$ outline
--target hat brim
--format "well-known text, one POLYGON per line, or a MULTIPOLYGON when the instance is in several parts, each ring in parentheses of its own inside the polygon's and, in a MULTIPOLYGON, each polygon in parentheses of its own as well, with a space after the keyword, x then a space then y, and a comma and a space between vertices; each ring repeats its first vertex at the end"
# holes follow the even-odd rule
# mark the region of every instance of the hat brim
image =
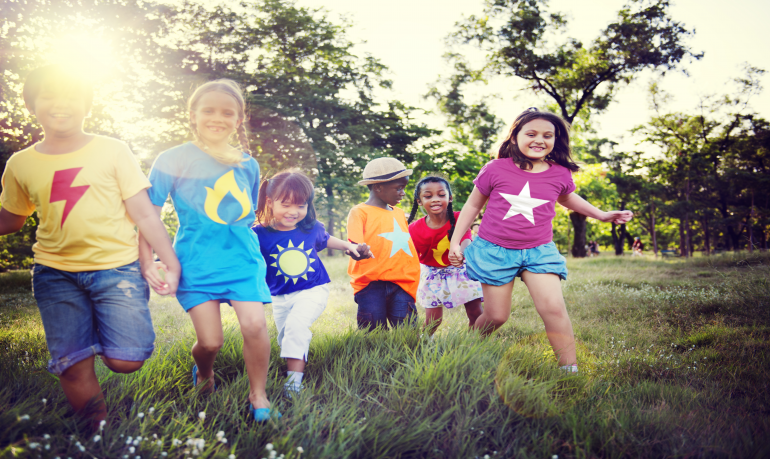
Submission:
POLYGON ((358 182, 359 185, 368 185, 372 184, 389 182, 403 177, 412 175, 413 169, 407 169, 397 174, 392 177, 385 179, 365 179, 358 182))

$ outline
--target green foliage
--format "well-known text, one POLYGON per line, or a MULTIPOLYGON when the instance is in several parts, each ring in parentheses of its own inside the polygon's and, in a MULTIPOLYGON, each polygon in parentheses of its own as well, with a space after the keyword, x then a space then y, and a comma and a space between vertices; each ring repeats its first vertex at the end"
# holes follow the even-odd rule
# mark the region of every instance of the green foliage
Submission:
POLYGON ((562 118, 571 123, 584 108, 595 113, 604 111, 610 104, 619 86, 629 83, 637 72, 649 68, 663 71, 675 69, 684 58, 700 59, 702 54, 693 54, 683 41, 691 32, 668 15, 669 2, 665 0, 632 0, 619 10, 616 20, 608 25, 587 48, 578 40, 571 38, 564 40, 556 38, 567 29, 566 15, 547 11, 545 1, 533 0, 493 0, 487 2, 483 17, 471 16, 459 24, 453 36, 457 43, 472 43, 486 52, 487 70, 495 74, 520 77, 528 82, 530 89, 546 95, 558 104, 562 118))

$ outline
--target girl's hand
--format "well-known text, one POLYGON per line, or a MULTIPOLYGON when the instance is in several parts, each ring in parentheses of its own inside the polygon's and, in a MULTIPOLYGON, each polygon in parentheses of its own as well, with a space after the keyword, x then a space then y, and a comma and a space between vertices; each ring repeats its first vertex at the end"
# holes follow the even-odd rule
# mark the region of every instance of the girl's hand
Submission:
POLYGON ((461 267, 463 263, 464 259, 463 251, 459 244, 451 244, 450 247, 448 257, 451 264, 456 267, 461 267))
POLYGON ((623 224, 629 222, 633 217, 633 212, 628 210, 618 211, 614 210, 612 211, 604 212, 604 216, 600 220, 604 222, 610 222, 618 224, 623 224))
POLYGON ((363 259, 374 258, 374 256, 371 252, 370 248, 367 244, 363 243, 358 244, 350 243, 348 247, 345 251, 345 254, 357 261, 363 259))
POLYGON ((152 289, 157 293, 161 295, 168 295, 172 293, 169 281, 173 283, 173 292, 174 294, 178 285, 179 278, 178 274, 175 279, 172 273, 171 279, 169 279, 171 273, 166 265, 160 261, 158 262, 140 262, 142 274, 152 289))

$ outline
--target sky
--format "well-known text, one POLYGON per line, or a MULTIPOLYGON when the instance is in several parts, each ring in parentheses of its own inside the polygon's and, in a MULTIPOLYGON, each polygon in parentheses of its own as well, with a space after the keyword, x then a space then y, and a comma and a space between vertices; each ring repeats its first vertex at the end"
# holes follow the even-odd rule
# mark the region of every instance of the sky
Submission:
MULTIPOLYGON (((343 16, 353 23, 347 37, 357 44, 354 52, 361 54, 368 53, 381 60, 390 70, 388 77, 393 80, 394 90, 382 96, 433 111, 435 103, 422 97, 440 76, 450 76, 451 69, 441 56, 448 51, 445 38, 463 17, 483 12, 483 0, 336 0, 297 0, 298 7, 325 8, 333 22, 343 16)), ((680 72, 667 73, 660 81, 662 88, 674 97, 665 108, 670 111, 694 112, 701 98, 708 95, 719 95, 731 92, 730 80, 743 75, 741 69, 743 62, 770 71, 770 57, 767 21, 770 17, 770 1, 764 0, 672 0, 671 16, 696 32, 687 41, 693 51, 706 53, 700 61, 685 61, 682 66, 689 73, 689 77, 680 72)), ((628 131, 649 120, 653 114, 649 107, 648 89, 653 73, 645 70, 629 85, 622 88, 607 111, 593 119, 598 135, 619 142, 619 148, 648 150, 628 131)), ((581 40, 586 46, 611 22, 625 2, 621 0, 550 0, 550 9, 568 14, 569 22, 566 35, 581 40)), ((487 87, 479 87, 473 93, 494 95, 493 110, 508 126, 523 109, 544 102, 525 90, 522 80, 509 77, 493 79, 487 87)), ((763 117, 770 118, 770 87, 751 100, 751 106, 763 117)), ((482 63, 482 54, 471 55, 472 48, 465 48, 467 59, 482 63)), ((440 128, 441 118, 435 116, 424 119, 433 127, 440 128)), ((761 81, 766 88, 770 83, 769 72, 761 81)))

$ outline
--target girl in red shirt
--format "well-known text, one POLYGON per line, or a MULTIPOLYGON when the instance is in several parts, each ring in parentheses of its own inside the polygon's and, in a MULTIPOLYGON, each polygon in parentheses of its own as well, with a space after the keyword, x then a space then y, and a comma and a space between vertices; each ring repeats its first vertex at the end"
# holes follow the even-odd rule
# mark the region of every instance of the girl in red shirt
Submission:
MULTIPOLYGON (((413 206, 408 220, 410 234, 419 255, 421 274, 417 297, 417 301, 426 309, 426 325, 431 336, 441 323, 444 307, 453 308, 464 303, 470 326, 474 326, 476 319, 483 313, 481 305, 483 297, 480 283, 468 278, 464 265, 457 267, 452 266, 448 259, 449 245, 454 230, 456 219, 460 212, 454 212, 452 208, 453 198, 450 185, 446 179, 430 175, 418 182, 415 188, 413 206), (418 207, 424 207, 426 216, 413 222, 418 207)), ((471 243, 471 232, 469 231, 463 236, 461 245, 463 248, 471 243)))

